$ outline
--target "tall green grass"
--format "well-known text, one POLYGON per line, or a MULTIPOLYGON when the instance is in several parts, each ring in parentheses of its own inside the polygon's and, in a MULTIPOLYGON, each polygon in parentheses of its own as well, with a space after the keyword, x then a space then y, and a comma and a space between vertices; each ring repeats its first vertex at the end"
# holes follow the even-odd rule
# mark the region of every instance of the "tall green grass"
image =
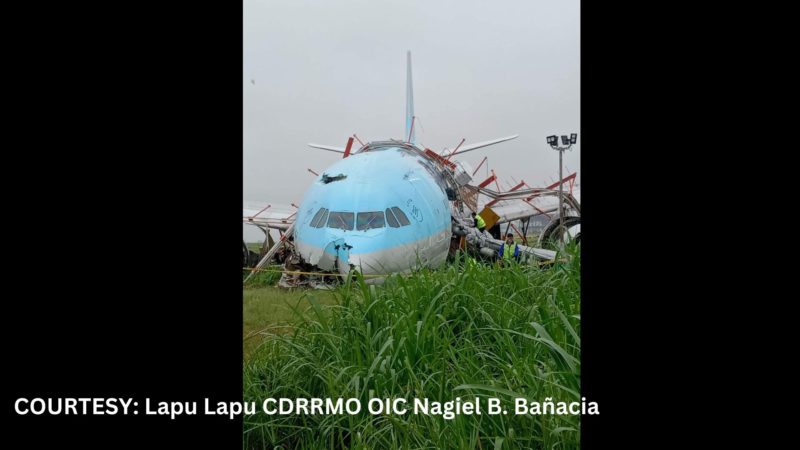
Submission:
POLYGON ((534 401, 580 401, 580 256, 575 250, 569 262, 546 268, 526 266, 501 267, 468 265, 459 260, 441 270, 420 272, 410 277, 390 277, 383 286, 368 285, 359 279, 349 281, 334 292, 338 305, 321 307, 310 291, 303 300, 312 308, 296 307, 302 316, 291 334, 277 334, 266 339, 244 364, 244 400, 257 402, 259 413, 244 418, 244 444, 246 448, 320 449, 439 448, 478 449, 503 448, 575 448, 579 446, 579 416, 567 415, 514 416, 513 397, 524 397, 534 401), (410 411, 413 397, 439 401, 474 398, 500 397, 509 415, 487 415, 483 401, 483 416, 461 415, 452 420, 423 415, 371 415, 366 408, 369 398, 407 398, 410 411), (360 398, 363 406, 360 415, 267 415, 260 411, 261 402, 266 398, 360 398))
MULTIPOLYGON (((245 286, 251 288, 273 286, 280 280, 282 267, 278 265, 269 265, 264 268, 264 270, 258 271, 246 282, 245 286)), ((243 273, 242 277, 244 281, 251 273, 249 269, 243 269, 243 273)))
MULTIPOLYGON (((296 316, 292 308, 302 299, 305 289, 287 289, 271 286, 265 287, 249 287, 244 290, 243 301, 243 346, 244 358, 250 358, 252 351, 258 347, 265 337, 269 339, 272 334, 280 334, 291 333, 296 316)), ((326 291, 320 291, 316 293, 316 297, 321 305, 336 304, 336 299, 326 291)))

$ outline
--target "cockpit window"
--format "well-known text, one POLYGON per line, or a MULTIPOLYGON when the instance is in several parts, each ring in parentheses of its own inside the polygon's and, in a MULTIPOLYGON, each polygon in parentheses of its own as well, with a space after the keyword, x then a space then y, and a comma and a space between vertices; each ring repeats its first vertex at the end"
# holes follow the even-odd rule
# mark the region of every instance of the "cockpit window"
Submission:
POLYGON ((355 214, 352 212, 330 212, 327 223, 328 228, 334 228, 346 230, 352 230, 354 223, 354 218, 355 214))
POLYGON ((387 208, 385 211, 386 215, 386 222, 387 220, 389 226, 393 228, 397 228, 400 227, 399 223, 395 217, 393 212, 392 212, 391 208, 387 208))
POLYGON ((359 212, 357 215, 356 230, 360 231, 364 231, 369 229, 378 228, 382 228, 385 226, 384 215, 383 211, 377 211, 373 212, 359 212))
POLYGON ((328 218, 329 210, 325 209, 325 213, 324 214, 320 220, 316 227, 319 228, 323 228, 326 224, 328 218))
POLYGON ((325 225, 327 217, 328 210, 325 208, 321 208, 315 215, 310 223, 310 226, 316 228, 321 228, 325 225))
POLYGON ((410 224, 409 220, 402 210, 396 206, 391 208, 399 222, 400 222, 401 226, 405 226, 410 224))
POLYGON ((309 224, 310 227, 317 228, 321 228, 326 227, 351 231, 355 223, 357 231, 362 231, 378 228, 382 228, 386 226, 388 221, 388 226, 394 228, 405 226, 411 224, 404 212, 397 207, 392 207, 385 210, 385 216, 383 211, 361 212, 357 213, 349 212, 332 212, 325 208, 321 208, 313 217, 309 224))

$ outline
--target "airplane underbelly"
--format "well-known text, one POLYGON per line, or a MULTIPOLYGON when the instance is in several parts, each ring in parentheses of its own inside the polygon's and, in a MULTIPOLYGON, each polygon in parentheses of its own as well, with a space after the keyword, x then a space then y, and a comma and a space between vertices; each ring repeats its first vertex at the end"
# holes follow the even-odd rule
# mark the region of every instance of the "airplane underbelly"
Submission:
POLYGON ((332 270, 336 266, 341 271, 346 265, 353 265, 366 275, 387 274, 397 272, 409 272, 412 268, 420 266, 435 268, 441 265, 446 259, 449 247, 450 229, 446 228, 428 237, 404 244, 392 245, 376 250, 359 252, 359 246, 357 242, 352 242, 352 247, 345 256, 341 255, 342 243, 349 241, 345 238, 341 243, 338 250, 332 245, 323 248, 298 240, 297 247, 303 259, 312 264, 317 265, 324 270, 332 270))
POLYGON ((430 237, 414 242, 367 253, 351 253, 349 257, 350 263, 357 267, 365 275, 369 274, 374 275, 398 272, 406 273, 419 266, 436 268, 445 262, 449 248, 449 238, 450 230, 448 229, 430 237))

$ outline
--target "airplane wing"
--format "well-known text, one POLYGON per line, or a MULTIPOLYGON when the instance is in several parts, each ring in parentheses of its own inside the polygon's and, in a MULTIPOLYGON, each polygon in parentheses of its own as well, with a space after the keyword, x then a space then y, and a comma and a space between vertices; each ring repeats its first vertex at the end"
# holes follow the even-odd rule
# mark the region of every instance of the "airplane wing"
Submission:
POLYGON ((319 149, 340 153, 344 153, 345 149, 340 147, 336 147, 332 146, 319 144, 309 143, 308 146, 319 149))
MULTIPOLYGON (((496 223, 503 223, 540 215, 545 215, 551 218, 557 216, 558 206, 559 202, 557 193, 549 192, 533 197, 503 200, 492 206, 490 208, 499 218, 496 223)), ((580 202, 580 189, 574 189, 571 196, 575 201, 580 202)), ((569 194, 565 190, 565 196, 569 194)))
POLYGON ((552 216, 558 210, 558 197, 537 197, 526 202, 520 199, 516 200, 508 200, 502 201, 490 207, 493 212, 499 217, 496 223, 503 223, 520 219, 542 215, 548 215, 552 216))
POLYGON ((252 203, 243 205, 243 223, 256 226, 286 231, 294 222, 296 215, 294 211, 283 208, 276 207, 276 210, 267 205, 263 206, 252 203))
POLYGON ((462 147, 456 152, 449 156, 461 155, 460 154, 470 151, 485 147, 517 138, 519 135, 518 134, 510 136, 496 139, 477 143, 468 145, 462 147))

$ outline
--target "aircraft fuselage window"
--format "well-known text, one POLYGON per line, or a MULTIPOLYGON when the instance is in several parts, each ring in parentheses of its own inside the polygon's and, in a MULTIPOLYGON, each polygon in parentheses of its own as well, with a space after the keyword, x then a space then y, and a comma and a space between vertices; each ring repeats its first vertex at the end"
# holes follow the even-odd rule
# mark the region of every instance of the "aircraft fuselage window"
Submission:
POLYGON ((405 226, 410 224, 409 220, 403 211, 399 208, 395 206, 391 208, 401 225, 401 226, 405 226))
POLYGON ((391 209, 387 208, 385 211, 386 215, 386 222, 387 220, 389 226, 393 228, 397 228, 400 227, 399 223, 395 217, 391 209))
POLYGON ((325 225, 327 217, 328 210, 325 208, 321 208, 315 215, 311 222, 310 221, 310 226, 316 228, 321 228, 325 225))
POLYGON ((330 212, 327 223, 328 228, 335 228, 345 230, 352 230, 354 223, 354 218, 355 214, 352 212, 330 212))
POLYGON ((356 226, 356 230, 360 231, 364 231, 369 229, 378 228, 382 228, 385 226, 384 215, 383 211, 377 211, 375 212, 359 212, 357 216, 356 226))

